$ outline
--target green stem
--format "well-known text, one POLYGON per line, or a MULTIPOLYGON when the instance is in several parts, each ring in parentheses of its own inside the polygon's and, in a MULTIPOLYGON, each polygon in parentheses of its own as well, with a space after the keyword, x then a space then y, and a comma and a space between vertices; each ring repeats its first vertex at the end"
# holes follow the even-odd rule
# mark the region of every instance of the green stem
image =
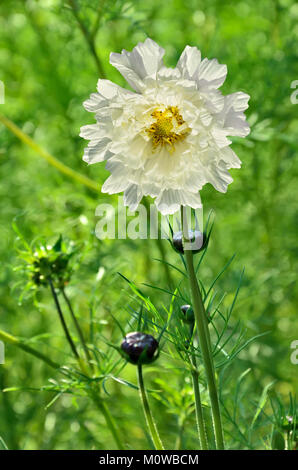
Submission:
MULTIPOLYGON (((219 403, 212 353, 210 345, 210 335, 207 323, 207 318, 205 309, 195 272, 193 258, 193 252, 190 250, 184 249, 184 253, 187 267, 188 275, 192 298, 193 307, 196 323, 199 341, 207 380, 211 405, 216 442, 217 449, 224 449, 224 444, 220 410, 219 403)), ((186 214, 184 216, 183 205, 181 211, 181 221, 184 239, 188 243, 188 229, 187 225, 186 214)))
POLYGON ((185 421, 184 418, 182 418, 178 420, 178 434, 176 440, 175 446, 175 450, 181 450, 183 438, 184 428, 185 421))
POLYGON ((162 238, 157 238, 156 241, 161 257, 164 267, 166 277, 169 289, 172 289, 173 285, 171 274, 168 263, 167 262, 166 251, 164 245, 164 240, 160 239, 162 238))
POLYGON ((28 345, 23 343, 22 341, 8 333, 2 330, 0 330, 0 340, 1 340, 5 343, 11 344, 19 348, 32 355, 41 360, 51 367, 55 369, 59 369, 60 365, 57 363, 53 361, 47 356, 36 350, 28 345))
POLYGON ((141 399, 142 401, 144 412, 146 420, 150 433, 153 442, 156 450, 164 450, 164 448, 161 440, 155 423, 152 415, 144 385, 143 375, 142 370, 142 364, 138 364, 137 369, 138 367, 138 379, 141 399))
POLYGON ((10 120, 4 116, 0 114, 0 122, 24 143, 37 153, 43 158, 51 165, 55 168, 62 173, 84 185, 90 189, 99 193, 99 188, 98 184, 87 177, 77 172, 60 161, 55 157, 45 150, 26 134, 17 126, 10 120))
POLYGON ((91 359, 90 354, 85 341, 84 336, 78 321, 75 315, 70 301, 63 287, 60 290, 67 305, 72 318, 74 324, 77 331, 83 348, 86 356, 87 361, 90 365, 90 366, 93 370, 93 364, 91 363, 91 359))
POLYGON ((105 419, 106 423, 110 430, 113 436, 119 450, 123 450, 126 448, 125 447, 119 434, 117 427, 113 418, 108 408, 104 402, 97 394, 93 389, 90 395, 91 397, 98 408, 102 413, 105 419))
POLYGON ((67 340, 76 359, 80 362, 80 357, 77 351, 74 343, 72 339, 65 321, 60 305, 55 289, 51 280, 52 279, 49 279, 49 283, 54 300, 57 311, 67 340))
POLYGON ((99 75, 102 79, 106 77, 102 64, 98 55, 96 51, 94 40, 94 37, 89 31, 85 24, 80 17, 77 2, 74 0, 69 0, 69 4, 74 16, 83 35, 94 59, 99 75))
POLYGON ((206 435, 205 425, 202 406, 200 393, 199 380, 199 376, 197 368, 196 359, 194 355, 192 355, 191 362, 193 367, 191 372, 193 384, 194 393, 195 397, 196 415, 197 425, 198 431, 201 447, 204 450, 208 450, 208 445, 206 435))
MULTIPOLYGON (((167 260, 166 250, 164 244, 164 240, 160 238, 162 234, 158 233, 158 237, 156 240, 156 244, 160 254, 162 263, 163 264, 168 285, 169 288, 172 289, 173 285, 171 273, 169 267, 167 260)), ((148 227, 149 225, 150 227, 150 202, 147 197, 143 197, 143 202, 146 208, 147 214, 148 227)))

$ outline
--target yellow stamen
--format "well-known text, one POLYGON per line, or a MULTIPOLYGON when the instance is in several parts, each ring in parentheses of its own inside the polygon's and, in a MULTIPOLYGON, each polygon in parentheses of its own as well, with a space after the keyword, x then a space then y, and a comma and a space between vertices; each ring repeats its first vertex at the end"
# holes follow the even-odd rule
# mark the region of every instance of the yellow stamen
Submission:
POLYGON ((176 106, 168 106, 164 111, 158 110, 153 111, 151 115, 155 120, 146 131, 149 136, 152 140, 153 150, 154 150, 159 146, 168 146, 171 153, 175 150, 174 144, 182 140, 186 137, 189 132, 189 128, 185 127, 185 122, 178 109, 176 106), (183 126, 180 130, 179 128, 183 126))

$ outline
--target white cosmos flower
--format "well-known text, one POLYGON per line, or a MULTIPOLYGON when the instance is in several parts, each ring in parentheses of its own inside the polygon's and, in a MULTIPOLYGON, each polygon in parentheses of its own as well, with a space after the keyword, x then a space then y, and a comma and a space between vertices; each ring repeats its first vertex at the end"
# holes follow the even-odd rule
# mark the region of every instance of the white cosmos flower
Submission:
POLYGON ((183 204, 195 208, 201 207, 199 191, 206 183, 211 183, 219 192, 226 192, 228 184, 233 181, 227 169, 240 168, 241 162, 230 147, 231 142, 227 136, 245 137, 250 131, 243 112, 248 106, 249 95, 239 92, 224 96, 218 89, 224 82, 227 72, 227 67, 218 63, 216 59, 201 59, 201 52, 195 47, 186 46, 175 68, 168 68, 163 65, 164 50, 148 37, 144 43, 140 43, 130 52, 123 50, 121 54, 115 53, 110 54, 110 63, 117 68, 135 92, 126 90, 107 80, 99 80, 97 89, 84 104, 86 110, 95 113, 97 124, 82 126, 80 135, 90 141, 82 159, 90 164, 106 161, 106 167, 111 174, 102 187, 102 192, 111 194, 124 192, 124 204, 134 211, 145 194, 155 199, 156 206, 163 215, 175 213, 183 204))

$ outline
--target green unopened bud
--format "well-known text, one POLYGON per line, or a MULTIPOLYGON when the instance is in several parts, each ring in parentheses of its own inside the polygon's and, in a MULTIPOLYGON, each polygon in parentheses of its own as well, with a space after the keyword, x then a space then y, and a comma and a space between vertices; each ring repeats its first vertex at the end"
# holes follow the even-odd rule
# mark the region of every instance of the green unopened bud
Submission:
POLYGON ((121 348, 123 355, 127 360, 133 364, 145 364, 153 362, 158 356, 158 348, 159 344, 157 340, 151 335, 140 332, 133 332, 126 335, 121 344, 121 348))
POLYGON ((184 248, 191 251, 195 254, 200 252, 206 247, 208 239, 206 235, 201 232, 197 230, 193 231, 194 230, 189 230, 188 235, 189 241, 185 241, 183 236, 183 232, 179 231, 173 234, 172 243, 173 246, 176 251, 184 255, 184 248))
POLYGON ((285 416, 283 419, 282 423, 281 428, 286 431, 292 431, 294 429, 295 425, 294 420, 292 416, 285 416))
POLYGON ((62 242, 62 236, 58 240, 54 246, 48 245, 44 246, 42 245, 37 247, 33 255, 33 258, 30 264, 30 269, 31 281, 37 286, 47 286, 50 280, 56 288, 62 288, 69 282, 72 273, 72 269, 69 262, 75 253, 75 249, 68 243, 62 242))
POLYGON ((184 305, 180 307, 181 311, 183 314, 183 321, 188 324, 193 324, 195 320, 194 313, 192 307, 189 305, 184 305))

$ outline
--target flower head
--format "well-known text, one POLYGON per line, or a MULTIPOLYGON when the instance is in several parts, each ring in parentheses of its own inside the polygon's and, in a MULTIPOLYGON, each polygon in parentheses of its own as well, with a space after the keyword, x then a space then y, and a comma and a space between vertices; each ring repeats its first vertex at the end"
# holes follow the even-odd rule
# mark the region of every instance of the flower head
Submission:
POLYGON ((31 287, 37 288, 49 285, 50 280, 56 288, 62 288, 69 283, 73 272, 73 268, 71 265, 71 260, 78 250, 78 248, 73 244, 62 239, 61 235, 53 245, 43 244, 36 244, 33 250, 23 251, 23 257, 27 264, 27 268, 29 275, 29 279, 28 289, 31 287))
POLYGON ((102 191, 111 194, 124 192, 124 202, 132 211, 136 209, 143 196, 149 195, 154 199, 158 210, 163 214, 175 213, 183 204, 198 209, 201 205, 199 191, 207 183, 211 183, 217 191, 226 192, 228 184, 233 181, 227 169, 240 168, 241 162, 230 147, 231 142, 227 136, 245 137, 250 131, 243 112, 248 106, 249 95, 239 92, 224 96, 218 89, 224 82, 227 72, 227 67, 218 63, 216 59, 201 59, 201 52, 195 47, 186 46, 175 68, 168 68, 163 65, 164 50, 148 37, 144 43, 140 43, 130 52, 123 50, 121 54, 111 53, 110 63, 118 69, 135 92, 126 90, 107 80, 98 80, 98 93, 93 93, 84 105, 87 110, 94 113, 98 123, 82 127, 80 135, 91 142, 85 150, 83 159, 90 164, 106 161, 106 168, 112 173, 102 186, 102 191))

